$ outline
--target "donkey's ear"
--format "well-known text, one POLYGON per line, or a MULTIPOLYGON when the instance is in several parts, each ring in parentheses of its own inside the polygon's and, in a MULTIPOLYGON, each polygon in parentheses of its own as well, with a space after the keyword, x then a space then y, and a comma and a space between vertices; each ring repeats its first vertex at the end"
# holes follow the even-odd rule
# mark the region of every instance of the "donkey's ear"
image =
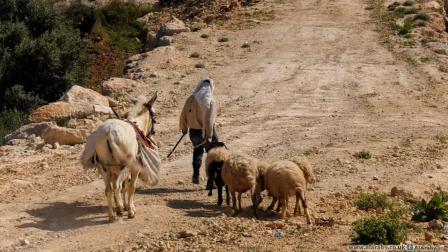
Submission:
POLYGON ((153 96, 147 103, 148 106, 152 107, 157 99, 157 91, 153 96))

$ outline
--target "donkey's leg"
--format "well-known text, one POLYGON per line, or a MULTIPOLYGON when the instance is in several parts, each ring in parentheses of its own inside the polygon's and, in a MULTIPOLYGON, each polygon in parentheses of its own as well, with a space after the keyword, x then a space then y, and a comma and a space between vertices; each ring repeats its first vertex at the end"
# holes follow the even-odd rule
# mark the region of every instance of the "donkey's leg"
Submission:
POLYGON ((109 221, 112 222, 116 220, 116 216, 113 210, 113 204, 112 193, 113 193, 110 182, 107 178, 106 180, 107 180, 106 186, 105 193, 107 199, 108 205, 108 211, 109 221))
POLYGON ((134 198, 136 186, 138 175, 140 171, 140 167, 136 166, 138 167, 132 167, 131 172, 131 179, 129 184, 128 193, 128 203, 129 205, 128 218, 134 218, 135 216, 135 211, 134 198))
POLYGON ((217 186, 218 194, 218 203, 217 201, 218 206, 221 206, 223 201, 223 196, 222 194, 223 184, 222 180, 217 179, 215 182, 217 186))
POLYGON ((127 176, 124 182, 123 180, 122 187, 121 191, 122 195, 124 211, 129 211, 129 205, 127 200, 126 193, 128 189, 130 181, 128 177, 127 176))
POLYGON ((116 205, 116 214, 121 217, 123 214, 123 203, 121 195, 122 184, 118 181, 116 181, 113 189, 114 193, 114 197, 116 205))

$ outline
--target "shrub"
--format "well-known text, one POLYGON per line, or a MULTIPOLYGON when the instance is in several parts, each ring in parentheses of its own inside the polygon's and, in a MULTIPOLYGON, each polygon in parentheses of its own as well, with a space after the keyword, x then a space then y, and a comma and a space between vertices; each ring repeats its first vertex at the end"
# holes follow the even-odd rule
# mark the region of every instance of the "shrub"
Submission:
POLYGON ((393 3, 387 6, 387 8, 389 11, 393 11, 394 10, 399 6, 400 6, 400 3, 398 2, 393 2, 393 3))
POLYGON ((411 6, 415 4, 415 1, 413 0, 406 0, 403 4, 403 6, 411 6))
POLYGON ((448 204, 446 203, 448 200, 448 193, 443 191, 434 194, 429 202, 427 202, 424 200, 414 205, 412 211, 413 213, 412 220, 417 221, 430 221, 434 219, 448 220, 448 204))
POLYGON ((426 21, 427 23, 430 19, 430 16, 424 13, 419 13, 413 17, 413 19, 414 21, 419 20, 426 21))
POLYGON ((17 129, 26 122, 27 118, 27 114, 25 112, 18 110, 11 110, 7 109, 9 110, 4 110, 0 112, 0 144, 3 144, 3 140, 6 135, 13 131, 17 129))
POLYGON ((398 33, 400 34, 398 35, 405 35, 411 32, 413 27, 413 24, 411 20, 410 19, 406 19, 404 22, 403 26, 400 29, 398 33))
POLYGON ((359 159, 370 159, 372 157, 371 153, 367 150, 363 150, 359 152, 356 152, 354 155, 354 157, 355 157, 359 159))
POLYGON ((230 40, 226 37, 220 37, 219 39, 218 37, 218 42, 224 43, 222 42, 227 42, 230 40))
POLYGON ((411 226, 408 222, 401 220, 398 214, 389 214, 389 215, 378 217, 371 217, 362 219, 354 222, 352 226, 355 233, 355 235, 352 239, 354 243, 359 244, 399 244, 405 241, 409 232, 411 226))
POLYGON ((197 63, 199 64, 195 64, 195 68, 205 68, 205 65, 201 63, 197 63))
POLYGON ((363 210, 375 209, 379 210, 390 209, 392 208, 392 202, 390 201, 385 193, 379 193, 375 192, 373 193, 361 193, 357 198, 355 201, 355 205, 358 209, 363 210))
POLYGON ((59 117, 55 118, 55 120, 56 124, 60 127, 65 127, 67 126, 69 121, 70 121, 70 117, 59 117))
POLYGON ((86 5, 81 2, 81 0, 77 0, 77 1, 72 3, 65 11, 66 16, 71 20, 73 27, 79 29, 82 35, 85 36, 91 33, 93 27, 96 21, 96 13, 94 8, 86 5))
POLYGON ((190 54, 190 57, 193 58, 199 58, 200 56, 200 54, 196 52, 194 52, 190 54))
POLYGON ((96 37, 98 36, 105 40, 113 46, 115 46, 124 51, 130 53, 137 53, 141 52, 144 46, 143 39, 144 41, 145 30, 144 25, 136 20, 153 10, 152 5, 138 5, 131 3, 118 1, 114 1, 97 11, 97 21, 92 30, 92 36, 96 37))
POLYGON ((206 38, 210 37, 209 36, 209 35, 204 33, 203 35, 202 33, 200 37, 205 39, 206 38))

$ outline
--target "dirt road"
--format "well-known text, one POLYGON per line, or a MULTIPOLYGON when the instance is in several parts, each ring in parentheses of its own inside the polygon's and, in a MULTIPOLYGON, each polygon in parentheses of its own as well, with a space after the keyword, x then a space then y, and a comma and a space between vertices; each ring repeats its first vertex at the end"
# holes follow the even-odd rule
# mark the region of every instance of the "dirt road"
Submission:
MULTIPOLYGON (((240 30, 209 29, 210 38, 204 41, 197 32, 180 37, 175 44, 185 56, 198 50, 206 69, 177 69, 182 73, 187 72, 180 83, 172 84, 178 78, 149 82, 146 93, 156 89, 162 92, 160 104, 158 135, 162 145, 162 154, 167 153, 177 138, 177 118, 184 100, 199 78, 208 75, 215 79, 220 108, 218 133, 231 149, 268 159, 281 159, 305 153, 315 168, 318 180, 310 194, 311 206, 315 217, 333 217, 337 222, 333 227, 307 226, 303 217, 295 218, 279 227, 271 228, 277 214, 264 214, 260 220, 254 220, 249 209, 237 218, 224 216, 227 210, 215 206, 216 197, 207 197, 204 186, 191 185, 191 146, 182 144, 173 159, 164 160, 161 184, 153 188, 139 190, 136 199, 137 214, 135 219, 108 224, 102 180, 93 173, 85 173, 76 161, 83 146, 67 147, 42 153, 24 148, 19 151, 2 147, 0 215, 0 250, 47 251, 124 250, 132 249, 153 250, 161 249, 226 251, 232 249, 247 251, 269 250, 276 251, 344 251, 350 240, 350 224, 364 214, 352 207, 353 195, 361 191, 389 191, 394 186, 400 186, 418 196, 426 196, 438 187, 446 189, 447 170, 446 141, 447 102, 443 100, 446 90, 436 73, 430 76, 422 66, 412 66, 379 44, 379 35, 366 7, 368 2, 348 0, 286 0, 258 4, 260 10, 274 10, 276 19, 240 30), (182 229, 201 233, 187 240, 175 237, 182 229), (365 148, 373 157, 368 160, 356 159, 352 154, 365 148), (217 43, 215 38, 225 35, 230 39, 227 43, 217 43), (283 229, 285 237, 277 238, 275 234, 277 228, 283 229), (251 48, 239 48, 244 41, 249 41, 251 48), (182 41, 191 41, 188 46, 182 45, 182 41)), ((412 240, 420 243, 423 238, 416 236, 412 240)), ((244 197, 245 205, 249 207, 249 199, 244 197)), ((261 206, 266 207, 269 200, 265 199, 261 206)))

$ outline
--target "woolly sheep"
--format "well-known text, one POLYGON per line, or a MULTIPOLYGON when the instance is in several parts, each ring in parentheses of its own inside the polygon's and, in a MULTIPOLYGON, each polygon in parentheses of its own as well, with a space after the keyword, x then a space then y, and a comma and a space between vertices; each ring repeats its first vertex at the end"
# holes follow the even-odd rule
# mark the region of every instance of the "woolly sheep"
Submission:
MULTIPOLYGON (((230 155, 230 151, 226 149, 225 145, 222 143, 216 143, 208 150, 205 163, 205 172, 208 179, 207 186, 208 191, 209 189, 209 196, 212 196, 213 184, 214 183, 216 184, 218 191, 218 205, 221 206, 223 201, 222 194, 222 187, 225 186, 224 182, 221 175, 222 168, 225 161, 228 157, 230 155)), ((227 196, 226 199, 226 203, 229 204, 228 188, 226 187, 227 196)))
POLYGON ((260 172, 260 170, 266 169, 266 164, 254 158, 245 155, 232 153, 224 163, 222 170, 222 177, 231 194, 232 200, 232 206, 234 211, 234 215, 237 215, 242 208, 241 205, 241 196, 243 192, 250 191, 255 216, 258 216, 256 211, 258 206, 261 201, 261 195, 257 192, 261 192, 261 190, 257 189, 260 172), (237 202, 236 193, 238 193, 238 210, 237 207, 237 202))
POLYGON ((272 209, 278 199, 282 209, 280 218, 285 218, 288 211, 288 200, 290 196, 296 196, 296 202, 294 210, 294 216, 299 215, 299 200, 301 201, 308 224, 312 223, 311 222, 306 196, 308 185, 314 183, 315 179, 312 167, 306 159, 295 159, 291 161, 278 161, 273 163, 262 176, 264 181, 260 181, 260 185, 261 190, 266 188, 273 197, 273 200, 268 209, 272 209))

